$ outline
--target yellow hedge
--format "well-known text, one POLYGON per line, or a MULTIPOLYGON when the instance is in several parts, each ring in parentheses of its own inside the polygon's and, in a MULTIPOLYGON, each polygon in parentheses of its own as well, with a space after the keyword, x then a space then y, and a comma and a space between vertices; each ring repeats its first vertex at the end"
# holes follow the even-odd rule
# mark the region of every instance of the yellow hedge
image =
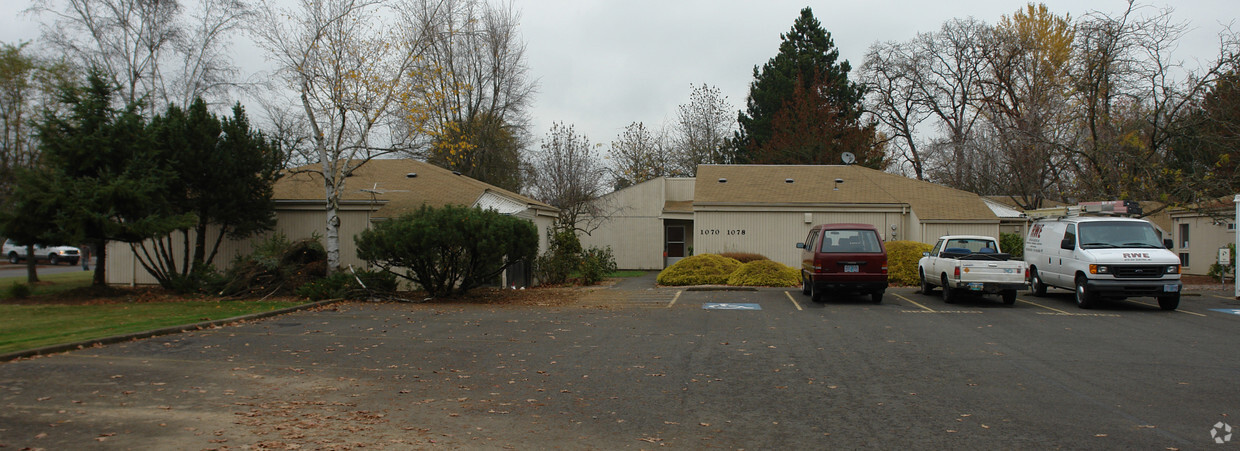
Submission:
POLYGON ((795 269, 770 260, 755 260, 741 265, 727 280, 728 285, 739 286, 753 286, 780 287, 795 286, 800 284, 799 272, 795 269))
POLYGON ((685 258, 660 272, 656 281, 661 285, 676 286, 691 285, 726 284, 730 275, 741 266, 740 262, 734 259, 720 256, 715 254, 700 254, 685 258))
POLYGON ((931 250, 932 245, 914 241, 891 241, 884 244, 888 254, 888 267, 889 283, 894 285, 913 286, 920 284, 918 272, 918 262, 923 253, 931 250))

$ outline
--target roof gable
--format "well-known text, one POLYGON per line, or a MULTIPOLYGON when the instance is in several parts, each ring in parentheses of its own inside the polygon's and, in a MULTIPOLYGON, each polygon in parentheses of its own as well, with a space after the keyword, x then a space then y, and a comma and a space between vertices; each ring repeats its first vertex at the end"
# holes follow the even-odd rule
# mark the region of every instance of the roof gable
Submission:
POLYGON ((849 204, 908 204, 921 220, 997 220, 996 216, 976 194, 855 165, 702 165, 698 167, 694 205, 796 204, 814 205, 849 204))
MULTIPOLYGON (((454 205, 472 206, 489 193, 534 208, 552 210, 556 208, 529 198, 424 162, 408 159, 375 159, 366 163, 356 170, 346 181, 341 200, 364 201, 373 200, 388 201, 374 215, 378 217, 394 217, 422 206, 441 207, 449 204, 454 205)), ((297 169, 317 170, 315 165, 308 165, 288 171, 274 186, 274 200, 325 200, 325 190, 321 176, 316 172, 298 172, 297 169)), ((496 199, 490 199, 487 203, 495 203, 496 199)))

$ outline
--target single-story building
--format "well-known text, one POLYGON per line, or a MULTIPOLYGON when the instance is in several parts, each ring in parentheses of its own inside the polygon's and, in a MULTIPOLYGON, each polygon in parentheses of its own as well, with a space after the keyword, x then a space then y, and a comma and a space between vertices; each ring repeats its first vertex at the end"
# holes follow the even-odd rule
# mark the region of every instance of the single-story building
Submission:
MULTIPOLYGON (((547 249, 548 233, 558 215, 558 209, 527 197, 424 162, 407 159, 376 159, 365 163, 347 179, 339 210, 341 264, 364 268, 365 263, 358 258, 353 237, 375 222, 392 218, 425 205, 436 207, 459 205, 490 209, 532 221, 538 229, 540 251, 547 249)), ((324 184, 320 175, 313 172, 314 165, 290 170, 273 186, 277 223, 274 232, 283 233, 290 241, 325 235, 326 216, 324 184)), ((127 243, 109 243, 106 274, 108 284, 139 285, 157 283, 137 262, 127 243)), ((225 240, 214 262, 217 268, 223 268, 239 255, 249 255, 255 243, 267 238, 269 234, 244 240, 225 240)))
POLYGON ((1181 261, 1181 270, 1182 274, 1201 275, 1208 275, 1211 265, 1218 262, 1219 249, 1226 248, 1228 244, 1236 244, 1235 204, 1232 196, 1227 196, 1200 206, 1169 209, 1168 213, 1173 224, 1170 229, 1173 241, 1172 251, 1178 254, 1181 261))
POLYGON ((695 178, 656 178, 603 196, 599 203, 607 215, 599 227, 581 238, 583 246, 611 246, 620 269, 661 269, 688 255, 703 253, 742 252, 759 253, 788 266, 799 267, 799 250, 795 247, 815 224, 846 222, 872 224, 884 233, 885 240, 909 240, 931 243, 946 234, 999 235, 1000 219, 977 194, 854 165, 700 165, 695 178))

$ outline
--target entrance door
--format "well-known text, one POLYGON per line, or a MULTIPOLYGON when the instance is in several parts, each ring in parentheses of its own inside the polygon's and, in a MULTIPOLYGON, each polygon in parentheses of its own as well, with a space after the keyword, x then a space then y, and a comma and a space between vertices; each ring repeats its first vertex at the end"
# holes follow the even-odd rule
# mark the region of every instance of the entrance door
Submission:
POLYGON ((685 251, 686 244, 685 241, 685 226, 667 226, 665 234, 666 238, 665 253, 665 267, 673 264, 686 256, 685 251))

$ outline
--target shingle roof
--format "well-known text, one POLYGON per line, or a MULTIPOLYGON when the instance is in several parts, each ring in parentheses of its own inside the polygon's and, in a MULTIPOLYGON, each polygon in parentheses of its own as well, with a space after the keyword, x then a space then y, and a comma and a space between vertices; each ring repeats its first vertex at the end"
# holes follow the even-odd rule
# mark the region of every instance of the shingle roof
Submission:
POLYGON ((997 220, 996 216, 976 194, 855 165, 702 165, 698 167, 694 198, 694 206, 725 205, 789 204, 819 205, 862 204, 908 204, 921 220, 997 220), (836 179, 842 179, 837 191, 836 179), (727 183, 720 183, 719 179, 726 179, 727 183))
MULTIPOLYGON (((347 179, 342 199, 360 201, 376 199, 389 201, 375 213, 375 217, 393 217, 424 205, 439 207, 449 204, 471 206, 486 192, 492 192, 528 205, 532 208, 556 211, 555 207, 424 162, 407 159, 376 159, 366 163, 347 179), (418 174, 411 178, 407 174, 418 174)), ((274 186, 274 200, 324 200, 325 192, 321 176, 313 172, 298 173, 298 169, 315 169, 318 165, 308 165, 288 171, 274 186)))

